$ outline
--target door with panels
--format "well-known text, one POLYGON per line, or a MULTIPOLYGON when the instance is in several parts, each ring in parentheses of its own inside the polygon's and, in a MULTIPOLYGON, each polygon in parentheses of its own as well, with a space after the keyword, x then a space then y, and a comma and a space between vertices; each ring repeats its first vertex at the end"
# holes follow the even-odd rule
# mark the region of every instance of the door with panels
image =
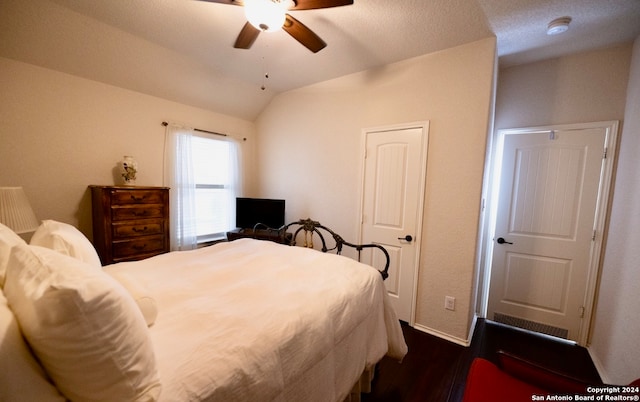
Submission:
POLYGON ((500 169, 498 204, 495 214, 495 226, 487 317, 493 320, 577 341, 584 338, 593 301, 593 292, 603 234, 605 208, 613 162, 607 148, 611 146, 617 125, 609 123, 597 125, 570 126, 548 129, 527 129, 505 130, 501 132, 502 150, 500 169))
MULTIPOLYGON (((419 255, 426 170, 428 123, 423 123, 364 130, 365 157, 363 183, 361 239, 363 243, 377 243, 385 247, 390 254, 391 260, 388 278, 385 283, 392 302, 400 320, 413 324, 419 255)), ((383 262, 374 260, 368 262, 377 267, 383 262)), ((380 257, 379 253, 372 253, 372 258, 380 257)))

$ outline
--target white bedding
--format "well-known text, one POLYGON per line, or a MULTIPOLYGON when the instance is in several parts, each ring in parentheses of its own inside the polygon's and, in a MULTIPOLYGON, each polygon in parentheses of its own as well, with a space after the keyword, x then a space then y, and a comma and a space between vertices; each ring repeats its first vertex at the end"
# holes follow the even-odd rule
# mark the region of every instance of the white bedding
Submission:
POLYGON ((191 251, 169 253, 141 261, 122 263, 106 267, 107 271, 125 273, 137 279, 147 287, 158 303, 158 316, 150 331, 162 384, 161 401, 342 401, 366 368, 370 368, 386 354, 400 360, 407 350, 395 312, 389 305, 381 275, 374 269, 348 258, 297 247, 290 247, 264 241, 243 239, 191 251))

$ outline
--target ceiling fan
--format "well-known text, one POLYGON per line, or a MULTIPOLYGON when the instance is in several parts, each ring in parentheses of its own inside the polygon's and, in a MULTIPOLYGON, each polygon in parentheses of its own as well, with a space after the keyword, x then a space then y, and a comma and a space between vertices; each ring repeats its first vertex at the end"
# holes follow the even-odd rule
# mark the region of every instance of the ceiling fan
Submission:
POLYGON ((354 0, 200 0, 216 3, 241 6, 245 7, 245 14, 248 20, 240 32, 233 47, 243 49, 249 49, 257 38, 260 32, 270 32, 282 29, 311 51, 315 53, 326 47, 326 43, 316 34, 306 26, 285 11, 290 10, 295 11, 328 8, 349 5, 353 4, 354 0))

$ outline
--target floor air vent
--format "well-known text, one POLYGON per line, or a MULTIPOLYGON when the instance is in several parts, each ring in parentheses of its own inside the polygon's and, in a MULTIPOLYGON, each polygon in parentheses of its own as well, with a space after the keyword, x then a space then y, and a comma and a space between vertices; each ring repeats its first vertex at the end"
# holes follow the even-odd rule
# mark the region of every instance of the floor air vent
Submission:
POLYGON ((568 330, 566 329, 560 328, 523 319, 514 317, 499 313, 494 313, 494 321, 504 324, 528 330, 553 336, 560 338, 567 339, 568 337, 568 330))

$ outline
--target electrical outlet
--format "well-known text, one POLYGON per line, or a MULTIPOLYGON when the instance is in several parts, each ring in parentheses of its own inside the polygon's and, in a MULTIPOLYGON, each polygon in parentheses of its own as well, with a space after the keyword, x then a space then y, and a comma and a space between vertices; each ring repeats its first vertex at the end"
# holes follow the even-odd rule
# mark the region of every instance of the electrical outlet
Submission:
POLYGON ((445 301, 444 308, 451 311, 455 310, 455 297, 449 296, 445 296, 445 301))

